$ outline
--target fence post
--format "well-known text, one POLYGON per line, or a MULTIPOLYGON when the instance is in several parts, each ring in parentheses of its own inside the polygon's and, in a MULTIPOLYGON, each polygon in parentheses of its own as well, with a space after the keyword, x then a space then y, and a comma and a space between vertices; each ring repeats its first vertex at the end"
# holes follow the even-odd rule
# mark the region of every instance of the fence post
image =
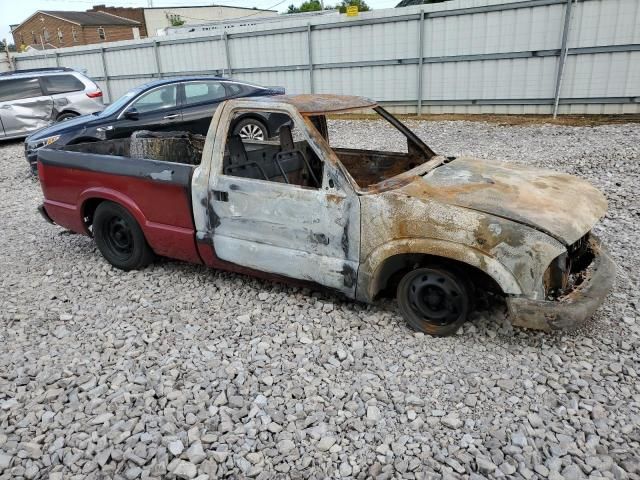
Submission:
POLYGON ((109 78, 105 56, 105 48, 101 46, 100 50, 101 54, 101 58, 103 69, 103 73, 105 81, 105 86, 107 93, 108 101, 111 102, 113 101, 110 87, 109 78))
POLYGON ((227 65, 228 74, 229 78, 232 74, 232 71, 230 58, 228 44, 228 36, 226 30, 223 34, 225 53, 227 65))
POLYGON ((307 34, 308 60, 309 82, 310 93, 314 93, 313 74, 312 52, 311 35, 311 26, 309 22, 307 25, 307 34))
POLYGON ((55 58, 55 63, 56 67, 60 67, 59 55, 57 51, 54 52, 55 58))
POLYGON ((162 78, 162 74, 160 60, 158 48, 158 42, 154 38, 153 42, 153 46, 155 62, 156 69, 158 78, 162 78))
POLYGON ((423 68, 424 46, 424 25, 425 17, 424 10, 420 10, 420 16, 418 42, 419 40, 418 76, 417 83, 418 81, 417 90, 418 95, 417 114, 419 117, 422 113, 423 79, 423 68))
POLYGON ((572 11, 572 6, 573 0, 567 0, 565 11, 564 25, 562 35, 561 46, 556 79, 555 83, 554 98, 553 118, 556 118, 558 110, 560 97, 560 93, 565 63, 568 51, 567 44, 572 11))

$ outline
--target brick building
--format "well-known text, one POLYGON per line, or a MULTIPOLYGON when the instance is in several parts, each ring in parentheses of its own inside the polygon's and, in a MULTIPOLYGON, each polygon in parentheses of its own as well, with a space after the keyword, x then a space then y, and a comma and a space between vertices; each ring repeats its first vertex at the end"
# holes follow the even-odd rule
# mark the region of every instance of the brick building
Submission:
POLYGON ((87 10, 87 12, 103 12, 140 22, 140 35, 142 39, 148 36, 146 26, 144 8, 138 7, 114 7, 103 5, 94 5, 91 10, 87 10))
POLYGON ((30 46, 45 45, 49 44, 58 48, 132 39, 145 35, 144 23, 128 18, 101 11, 87 12, 61 11, 47 11, 39 10, 13 29, 11 29, 15 44, 21 51, 30 46))

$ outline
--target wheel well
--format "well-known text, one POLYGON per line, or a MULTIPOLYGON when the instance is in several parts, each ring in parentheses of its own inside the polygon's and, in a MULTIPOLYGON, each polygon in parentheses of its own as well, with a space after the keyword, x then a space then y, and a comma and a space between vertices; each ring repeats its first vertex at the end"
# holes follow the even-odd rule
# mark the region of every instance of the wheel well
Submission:
POLYGON ((463 273, 472 284, 476 290, 481 290, 494 293, 503 294, 501 287, 498 284, 490 275, 474 266, 449 258, 425 254, 401 254, 387 258, 380 268, 377 276, 375 296, 384 296, 386 297, 395 296, 399 282, 406 273, 416 268, 427 266, 437 266, 443 268, 447 268, 463 273))
POLYGON ((235 129, 236 125, 240 122, 244 120, 251 119, 256 121, 263 125, 266 129, 269 137, 271 137, 272 133, 265 119, 259 116, 254 114, 249 113, 241 116, 236 119, 233 124, 232 129, 235 129))
POLYGON ((82 214, 83 222, 87 228, 91 226, 93 222, 93 218, 96 210, 99 204, 108 200, 101 198, 90 198, 85 201, 82 206, 82 214))
POLYGON ((60 112, 59 112, 56 117, 57 118, 61 117, 62 115, 69 114, 73 114, 77 116, 81 115, 77 112, 72 110, 65 110, 60 112))

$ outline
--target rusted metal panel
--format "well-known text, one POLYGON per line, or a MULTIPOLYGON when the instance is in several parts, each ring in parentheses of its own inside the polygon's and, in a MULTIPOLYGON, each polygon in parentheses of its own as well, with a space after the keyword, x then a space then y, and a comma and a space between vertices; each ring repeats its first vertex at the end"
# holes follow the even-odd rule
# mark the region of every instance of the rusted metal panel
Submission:
POLYGON ((573 176, 552 171, 472 158, 458 158, 452 162, 431 171, 419 181, 412 183, 402 190, 409 195, 437 199, 446 203, 510 219, 533 227, 550 235, 568 245, 578 240, 606 213, 607 201, 600 191, 587 182, 573 176), (576 208, 567 208, 570 204, 576 208))
POLYGON ((593 261, 582 273, 581 282, 554 300, 536 300, 524 297, 507 297, 507 304, 509 308, 512 323, 517 326, 546 331, 562 329, 575 329, 589 319, 604 300, 611 289, 615 279, 615 264, 597 238, 590 236, 589 247, 594 256, 593 261))
POLYGON ((404 188, 361 197, 362 213, 362 240, 358 298, 365 300, 372 298, 380 287, 377 273, 385 260, 399 254, 418 253, 453 259, 478 268, 494 279, 506 294, 527 294, 539 299, 544 295, 541 278, 550 262, 566 249, 561 243, 541 232, 506 219, 449 204, 427 197, 409 197, 404 188))

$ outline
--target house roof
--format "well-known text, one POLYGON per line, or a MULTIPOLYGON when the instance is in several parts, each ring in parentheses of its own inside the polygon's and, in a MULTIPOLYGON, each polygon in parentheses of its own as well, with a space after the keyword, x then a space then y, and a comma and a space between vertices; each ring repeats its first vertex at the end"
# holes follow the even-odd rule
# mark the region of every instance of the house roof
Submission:
POLYGON ((178 5, 174 6, 152 7, 140 7, 146 10, 152 10, 156 9, 167 10, 183 9, 198 8, 229 8, 236 9, 251 10, 263 12, 277 12, 277 10, 269 9, 262 9, 251 7, 245 7, 233 5, 213 4, 208 5, 178 5))
POLYGON ((420 5, 427 3, 429 3, 425 0, 401 0, 396 6, 396 8, 403 7, 411 6, 420 5))
POLYGON ((90 12, 68 11, 52 11, 38 10, 19 25, 16 28, 22 25, 35 16, 39 14, 43 14, 82 26, 112 26, 116 25, 134 26, 141 25, 140 22, 104 12, 90 12))

